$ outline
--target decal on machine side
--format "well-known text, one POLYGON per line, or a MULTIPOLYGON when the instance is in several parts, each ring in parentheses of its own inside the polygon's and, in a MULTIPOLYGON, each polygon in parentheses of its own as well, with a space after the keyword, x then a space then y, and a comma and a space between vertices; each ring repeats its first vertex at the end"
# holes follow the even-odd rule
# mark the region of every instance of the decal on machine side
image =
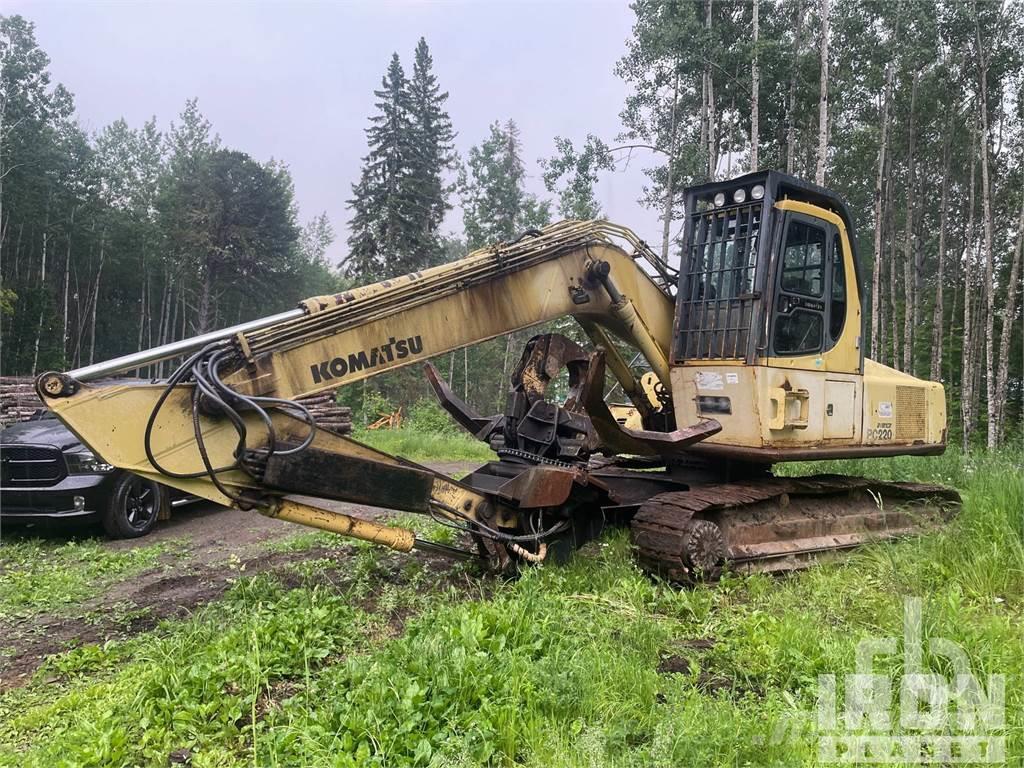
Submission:
POLYGON ((697 373, 695 379, 696 385, 699 390, 706 390, 713 391, 722 390, 724 386, 722 374, 715 372, 708 372, 702 371, 697 373))
POLYGON ((314 384, 343 377, 350 373, 374 368, 421 353, 424 347, 420 335, 403 339, 390 338, 385 344, 343 356, 338 356, 310 366, 311 375, 314 384))

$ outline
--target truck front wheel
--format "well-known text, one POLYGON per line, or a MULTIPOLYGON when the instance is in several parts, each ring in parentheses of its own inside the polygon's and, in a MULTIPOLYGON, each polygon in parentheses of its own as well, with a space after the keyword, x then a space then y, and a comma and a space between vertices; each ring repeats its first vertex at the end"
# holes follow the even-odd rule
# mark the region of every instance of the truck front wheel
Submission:
POLYGON ((135 475, 127 473, 116 481, 105 511, 102 520, 105 531, 111 538, 136 538, 148 534, 155 525, 161 513, 169 504, 169 495, 165 487, 151 480, 135 475))

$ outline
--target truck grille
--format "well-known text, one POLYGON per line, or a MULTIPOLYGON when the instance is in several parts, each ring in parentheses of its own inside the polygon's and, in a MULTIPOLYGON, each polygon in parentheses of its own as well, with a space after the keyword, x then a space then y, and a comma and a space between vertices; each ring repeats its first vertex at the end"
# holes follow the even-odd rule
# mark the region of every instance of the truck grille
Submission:
POLYGON ((0 485, 11 488, 24 487, 48 487, 56 484, 66 476, 66 466, 61 450, 51 446, 19 445, 0 445, 0 485))

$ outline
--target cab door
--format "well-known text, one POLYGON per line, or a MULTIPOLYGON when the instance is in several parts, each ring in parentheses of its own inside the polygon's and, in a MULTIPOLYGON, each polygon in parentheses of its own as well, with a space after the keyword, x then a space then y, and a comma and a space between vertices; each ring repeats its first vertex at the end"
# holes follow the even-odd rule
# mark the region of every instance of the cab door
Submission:
POLYGON ((790 358, 805 365, 809 370, 821 370, 820 354, 825 351, 831 271, 829 267, 837 228, 829 222, 802 214, 790 212, 786 214, 784 230, 777 266, 773 331, 771 335, 771 356, 790 358))
MULTIPOLYGON (((785 209, 787 202, 776 205, 785 210, 781 236, 777 242, 768 343, 769 382, 773 419, 767 437, 771 442, 814 444, 855 440, 860 427, 862 387, 859 358, 846 353, 851 341, 848 337, 851 309, 848 287, 851 273, 842 233, 835 222, 805 212, 785 209)), ((859 345, 859 335, 851 344, 859 345)))

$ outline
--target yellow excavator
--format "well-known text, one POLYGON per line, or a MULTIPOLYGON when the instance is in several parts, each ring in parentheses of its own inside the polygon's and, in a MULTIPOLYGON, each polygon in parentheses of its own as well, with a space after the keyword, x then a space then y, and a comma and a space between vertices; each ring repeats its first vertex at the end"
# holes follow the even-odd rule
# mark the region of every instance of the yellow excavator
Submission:
POLYGON ((604 221, 564 221, 475 252, 458 261, 333 295, 308 298, 295 310, 73 371, 41 374, 36 387, 50 409, 104 461, 209 500, 407 551, 418 547, 456 557, 482 557, 497 569, 561 558, 611 524, 629 524, 640 564, 668 579, 715 578, 724 569, 778 571, 804 566, 825 554, 938 526, 958 509, 956 492, 937 486, 880 482, 849 476, 774 477, 771 466, 784 461, 942 453, 948 436, 943 388, 864 358, 860 277, 850 215, 841 200, 828 190, 775 171, 687 188, 680 268, 675 271, 629 230, 604 221), (459 481, 317 426, 296 397, 349 384, 410 364, 421 364, 443 407, 470 433, 489 444, 498 457, 459 481), (531 337, 512 375, 504 413, 481 416, 454 394, 428 360, 456 349, 569 316, 577 321, 582 343, 553 332, 531 337), (345 514, 339 501, 421 513, 467 534, 468 549, 420 539, 410 530, 345 514), (167 379, 147 381, 111 378, 163 360, 182 361, 167 379), (622 391, 623 404, 610 403, 610 391, 622 391), (568 388, 566 397, 555 403, 554 390, 568 388))

